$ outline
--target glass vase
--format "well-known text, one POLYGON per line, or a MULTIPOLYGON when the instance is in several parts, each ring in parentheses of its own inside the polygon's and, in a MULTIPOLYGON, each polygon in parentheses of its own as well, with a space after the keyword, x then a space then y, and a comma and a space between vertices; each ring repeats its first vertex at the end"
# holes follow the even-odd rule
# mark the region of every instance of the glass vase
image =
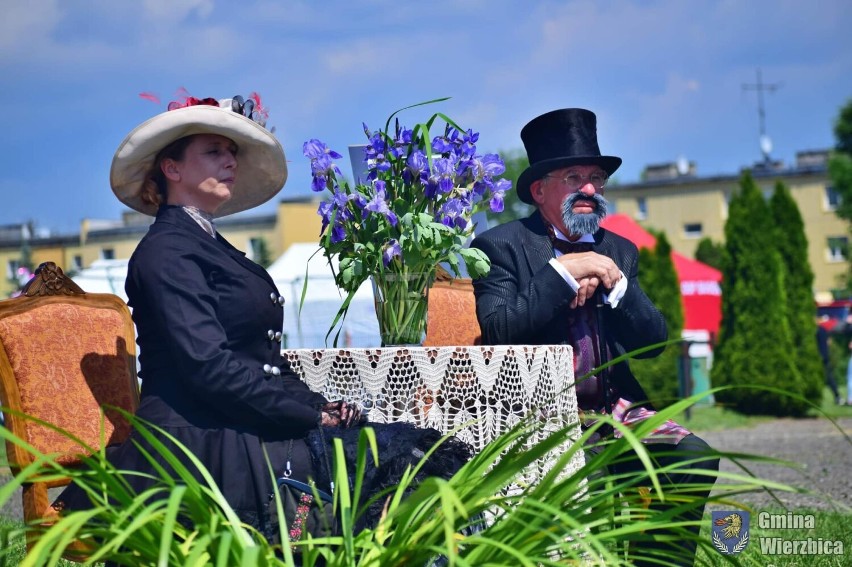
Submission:
POLYGON ((382 273, 371 277, 373 287, 375 306, 382 346, 420 346, 425 341, 428 305, 428 292, 434 278, 434 272, 404 273, 382 273))

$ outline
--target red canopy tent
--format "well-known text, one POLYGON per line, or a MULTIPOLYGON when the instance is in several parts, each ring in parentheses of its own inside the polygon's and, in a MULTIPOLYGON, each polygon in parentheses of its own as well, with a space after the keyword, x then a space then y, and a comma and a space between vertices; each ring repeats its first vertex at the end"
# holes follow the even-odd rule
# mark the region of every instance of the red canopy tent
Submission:
MULTIPOLYGON (((715 335, 718 331, 721 317, 721 272, 710 266, 672 251, 672 260, 680 283, 684 306, 684 330, 705 330, 715 335)), ((603 227, 630 240, 640 248, 654 248, 656 239, 631 218, 623 214, 615 214, 606 217, 602 223, 603 227)))

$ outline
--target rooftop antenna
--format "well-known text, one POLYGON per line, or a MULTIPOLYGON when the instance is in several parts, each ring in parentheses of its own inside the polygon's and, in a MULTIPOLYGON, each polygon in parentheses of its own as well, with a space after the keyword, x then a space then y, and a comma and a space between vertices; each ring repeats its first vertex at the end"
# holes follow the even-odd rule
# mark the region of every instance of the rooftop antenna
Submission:
POLYGON ((757 82, 753 84, 742 84, 743 90, 756 90, 758 95, 759 129, 760 139, 759 137, 760 146, 763 157, 764 163, 769 164, 770 159, 769 155, 772 150, 772 143, 770 138, 766 135, 765 126, 765 114, 764 99, 763 95, 764 91, 773 92, 781 87, 782 83, 767 84, 762 81, 761 69, 757 68, 756 72, 757 76, 757 82))

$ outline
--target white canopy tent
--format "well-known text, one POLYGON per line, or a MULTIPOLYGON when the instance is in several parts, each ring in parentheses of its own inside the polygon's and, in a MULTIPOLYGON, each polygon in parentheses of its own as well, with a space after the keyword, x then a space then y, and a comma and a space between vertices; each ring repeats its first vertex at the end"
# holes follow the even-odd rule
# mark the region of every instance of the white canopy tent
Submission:
MULTIPOLYGON (((285 300, 283 331, 287 339, 286 346, 290 348, 321 348, 333 345, 334 335, 329 336, 327 344, 325 337, 346 296, 335 284, 330 266, 320 252, 313 255, 318 249, 317 243, 295 243, 267 269, 285 300), (299 305, 306 274, 309 281, 300 313, 299 305)), ((373 347, 380 345, 371 286, 366 282, 357 293, 350 304, 349 312, 342 325, 338 341, 338 346, 373 347)), ((95 293, 112 293, 127 301, 124 287, 127 271, 127 259, 115 260, 98 260, 72 277, 84 291, 95 293)))
POLYGON ((127 270, 128 259, 103 260, 94 261, 91 266, 82 270, 72 277, 73 281, 79 285, 84 291, 92 293, 109 293, 119 296, 126 302, 125 285, 127 270))
MULTIPOLYGON (((333 344, 334 334, 330 335, 327 342, 325 338, 347 295, 335 285, 331 268, 316 243, 295 243, 267 269, 280 292, 286 298, 284 328, 288 348, 322 348, 333 344), (303 305, 299 306, 306 277, 308 282, 303 305)), ((375 347, 380 345, 378 326, 374 309, 373 294, 370 283, 366 282, 357 292, 350 304, 348 313, 341 328, 337 346, 375 347)))

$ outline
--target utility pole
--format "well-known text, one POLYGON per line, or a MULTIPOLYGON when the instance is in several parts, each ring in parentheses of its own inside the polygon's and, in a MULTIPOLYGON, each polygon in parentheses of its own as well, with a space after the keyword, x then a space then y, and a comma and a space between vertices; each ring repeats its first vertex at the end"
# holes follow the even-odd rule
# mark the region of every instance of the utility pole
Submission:
POLYGON ((758 95, 758 101, 760 146, 764 161, 767 165, 770 161, 769 155, 772 149, 772 144, 770 138, 766 135, 765 126, 765 120, 764 91, 773 92, 781 87, 782 83, 767 84, 762 81, 761 68, 756 69, 757 77, 757 82, 754 84, 742 84, 743 90, 756 90, 758 95))

